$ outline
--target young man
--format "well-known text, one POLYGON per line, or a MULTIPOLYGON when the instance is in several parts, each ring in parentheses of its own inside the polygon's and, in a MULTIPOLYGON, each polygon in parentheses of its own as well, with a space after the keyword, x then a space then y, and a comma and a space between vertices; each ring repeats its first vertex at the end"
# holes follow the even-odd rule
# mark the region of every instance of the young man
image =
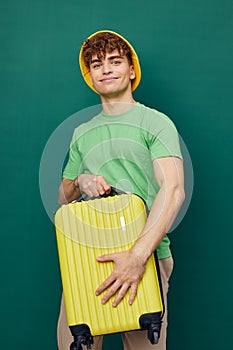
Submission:
MULTIPOLYGON (((111 185, 125 191, 133 192, 144 198, 150 210, 145 228, 132 248, 127 251, 102 256, 96 259, 101 263, 113 261, 115 267, 112 273, 96 290, 96 295, 102 294, 102 303, 107 303, 111 297, 115 296, 112 307, 116 307, 125 296, 126 292, 130 289, 129 305, 133 303, 137 292, 137 287, 145 271, 146 262, 155 249, 157 250, 161 272, 165 304, 167 305, 168 282, 173 268, 173 262, 169 246, 169 240, 166 235, 181 206, 184 199, 184 187, 182 157, 180 151, 177 132, 171 120, 163 114, 147 107, 134 100, 132 93, 137 87, 140 81, 141 74, 139 62, 136 52, 129 42, 119 34, 109 31, 100 31, 90 36, 81 47, 80 56, 80 68, 86 82, 100 97, 103 109, 101 113, 76 129, 71 143, 69 159, 63 174, 63 178, 60 188, 60 203, 70 202, 80 196, 83 191, 90 197, 96 197, 110 192, 111 185)), ((147 338, 146 331, 127 332, 122 335, 125 350, 145 350, 154 349, 166 350, 167 313, 165 313, 160 338, 159 345, 151 345, 147 338)), ((60 350, 68 350, 72 339, 67 324, 63 300, 58 326, 58 341, 60 350)), ((102 346, 102 337, 95 337, 93 349, 100 350, 102 346)))

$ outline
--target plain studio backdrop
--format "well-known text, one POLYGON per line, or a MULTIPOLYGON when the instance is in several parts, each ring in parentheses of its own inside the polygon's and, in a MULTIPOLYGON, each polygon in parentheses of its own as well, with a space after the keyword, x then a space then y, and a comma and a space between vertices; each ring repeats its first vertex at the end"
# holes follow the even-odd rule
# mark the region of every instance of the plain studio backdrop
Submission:
MULTIPOLYGON (((233 286, 232 277, 232 229, 230 220, 232 208, 232 172, 233 168, 232 151, 233 39, 233 0, 209 0, 119 1, 112 3, 105 0, 99 2, 91 0, 86 3, 76 0, 7 0, 0 3, 1 37, 0 57, 1 111, 1 250, 0 254, 1 278, 1 328, 1 349, 8 350, 14 348, 18 350, 56 350, 56 328, 61 292, 61 285, 54 226, 44 207, 40 194, 39 177, 40 161, 46 144, 53 132, 70 116, 79 111, 99 103, 99 97, 86 86, 79 71, 77 57, 81 43, 89 34, 101 29, 111 29, 125 36, 135 47, 140 59, 142 70, 142 82, 134 94, 135 99, 167 114, 174 122, 189 152, 194 172, 194 188, 191 203, 182 221, 170 235, 175 264, 169 297, 169 321, 168 350, 227 350, 231 348, 233 339, 232 326, 233 286)), ((121 350, 122 346, 119 335, 110 335, 104 340, 104 349, 121 350)), ((62 175, 48 165, 48 173, 56 187, 62 175)), ((72 132, 71 128, 67 136, 67 148, 72 132)), ((54 150, 54 157, 59 157, 59 148, 54 150)), ((56 192, 51 200, 56 202, 56 192)), ((80 122, 86 119, 82 115, 80 122)))

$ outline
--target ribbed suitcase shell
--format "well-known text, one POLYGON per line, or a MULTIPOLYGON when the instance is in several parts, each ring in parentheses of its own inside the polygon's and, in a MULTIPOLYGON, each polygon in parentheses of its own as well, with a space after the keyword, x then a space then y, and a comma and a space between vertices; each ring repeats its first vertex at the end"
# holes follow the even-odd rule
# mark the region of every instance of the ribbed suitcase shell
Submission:
POLYGON ((97 256, 129 249, 142 231, 145 224, 147 215, 144 203, 141 198, 133 194, 121 194, 121 195, 86 201, 67 204, 59 208, 55 216, 55 223, 62 281, 68 322, 69 326, 84 324, 88 325, 93 336, 98 335, 140 329, 139 318, 144 314, 158 312, 163 312, 163 306, 155 263, 153 256, 148 260, 144 276, 139 284, 136 298, 132 305, 128 305, 129 291, 115 309, 112 305, 114 297, 104 305, 100 302, 103 295, 95 296, 95 289, 110 275, 114 267, 112 262, 100 263, 95 260, 97 256))

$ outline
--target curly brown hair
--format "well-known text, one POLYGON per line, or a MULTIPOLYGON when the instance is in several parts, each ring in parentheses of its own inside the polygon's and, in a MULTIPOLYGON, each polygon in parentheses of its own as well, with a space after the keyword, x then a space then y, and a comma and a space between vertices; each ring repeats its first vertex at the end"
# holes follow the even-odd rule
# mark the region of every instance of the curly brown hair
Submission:
POLYGON ((83 45, 83 55, 85 63, 87 67, 90 67, 90 63, 93 56, 93 55, 97 55, 98 59, 100 59, 105 58, 106 54, 106 53, 110 53, 114 51, 116 49, 118 50, 120 55, 124 56, 124 55, 128 58, 129 64, 132 64, 132 59, 131 52, 130 48, 125 41, 116 35, 112 33, 108 32, 102 32, 97 34, 89 39, 86 40, 83 45))

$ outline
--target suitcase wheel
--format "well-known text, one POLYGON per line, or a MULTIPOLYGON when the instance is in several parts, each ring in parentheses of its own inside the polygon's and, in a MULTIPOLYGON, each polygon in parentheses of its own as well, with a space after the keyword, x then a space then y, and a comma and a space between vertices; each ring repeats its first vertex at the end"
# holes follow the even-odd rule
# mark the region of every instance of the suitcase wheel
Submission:
POLYGON ((86 349, 91 349, 91 345, 93 344, 93 341, 89 341, 89 340, 82 336, 78 336, 78 338, 73 342, 72 343, 70 346, 70 350, 84 350, 86 345, 86 349))
POLYGON ((148 330, 148 337, 152 345, 153 344, 157 344, 159 340, 159 332, 157 331, 153 331, 150 335, 148 330))
POLYGON ((73 342, 70 346, 70 350, 83 350, 84 349, 82 345, 83 344, 78 344, 77 342, 73 342))
POLYGON ((70 350, 78 350, 91 349, 91 347, 93 343, 93 338, 90 332, 90 330, 88 326, 84 324, 80 324, 82 325, 70 326, 70 328, 71 332, 74 338, 74 340, 71 344, 70 346, 70 350))
POLYGON ((145 314, 141 316, 140 317, 139 321, 140 323, 141 329, 144 329, 148 331, 148 338, 152 345, 153 344, 157 344, 159 340, 161 327, 162 320, 161 319, 161 313, 159 312, 157 313, 155 313, 145 314))

